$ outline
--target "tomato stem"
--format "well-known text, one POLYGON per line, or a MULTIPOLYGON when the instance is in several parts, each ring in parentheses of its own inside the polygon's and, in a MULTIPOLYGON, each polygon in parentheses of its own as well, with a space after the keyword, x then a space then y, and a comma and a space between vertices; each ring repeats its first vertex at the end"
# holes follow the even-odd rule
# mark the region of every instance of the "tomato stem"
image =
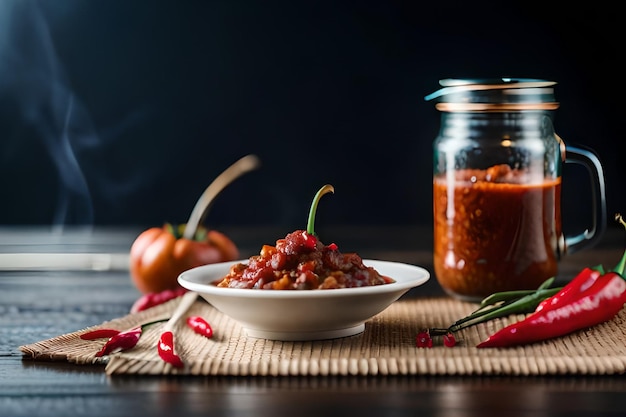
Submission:
POLYGON ((334 194, 334 188, 331 184, 327 184, 320 188, 314 197, 310 209, 307 225, 307 233, 311 234, 311 235, 315 236, 314 226, 317 207, 320 199, 324 195, 330 192, 334 194))

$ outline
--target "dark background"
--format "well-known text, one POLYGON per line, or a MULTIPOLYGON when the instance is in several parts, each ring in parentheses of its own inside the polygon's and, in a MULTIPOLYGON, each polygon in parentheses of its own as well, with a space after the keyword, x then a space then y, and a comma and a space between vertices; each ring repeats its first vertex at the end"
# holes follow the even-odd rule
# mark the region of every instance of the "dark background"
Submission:
MULTIPOLYGON (((247 153, 258 154, 264 166, 238 180, 220 195, 206 218, 213 227, 256 224, 304 228, 312 196, 324 183, 333 183, 336 193, 323 199, 318 212, 317 224, 431 224, 432 143, 439 127, 439 113, 423 97, 439 88, 438 79, 451 78, 525 77, 557 80, 556 95, 561 104, 554 126, 567 143, 594 148, 605 167, 609 227, 615 211, 626 211, 623 120, 623 23, 618 12, 599 0, 564 9, 548 2, 518 1, 493 3, 422 1, 144 1, 0 0, 0 223, 12 225, 160 225, 163 221, 184 222, 204 188, 226 167, 247 153)), ((571 180, 564 191, 564 221, 582 216, 589 205, 581 179, 571 180)))

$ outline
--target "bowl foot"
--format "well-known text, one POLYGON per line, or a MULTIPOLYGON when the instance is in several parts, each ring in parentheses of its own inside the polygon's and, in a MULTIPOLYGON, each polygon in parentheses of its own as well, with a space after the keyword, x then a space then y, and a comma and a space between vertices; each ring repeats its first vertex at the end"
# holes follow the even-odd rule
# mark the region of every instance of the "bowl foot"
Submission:
POLYGON ((256 329, 244 328, 245 333, 248 337, 284 341, 305 341, 331 339, 346 337, 355 335, 363 332, 365 328, 365 324, 363 323, 352 327, 342 329, 304 332, 291 332, 269 331, 256 329))

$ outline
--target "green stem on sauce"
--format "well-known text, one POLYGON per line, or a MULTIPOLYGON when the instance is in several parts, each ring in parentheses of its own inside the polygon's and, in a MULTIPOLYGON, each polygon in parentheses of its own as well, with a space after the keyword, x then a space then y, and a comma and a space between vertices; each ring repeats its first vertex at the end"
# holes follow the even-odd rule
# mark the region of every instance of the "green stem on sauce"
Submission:
POLYGON ((317 192, 312 202, 308 218, 307 227, 307 232, 311 235, 315 236, 314 226, 317 207, 320 199, 324 195, 330 192, 334 194, 334 188, 331 184, 326 184, 317 192))

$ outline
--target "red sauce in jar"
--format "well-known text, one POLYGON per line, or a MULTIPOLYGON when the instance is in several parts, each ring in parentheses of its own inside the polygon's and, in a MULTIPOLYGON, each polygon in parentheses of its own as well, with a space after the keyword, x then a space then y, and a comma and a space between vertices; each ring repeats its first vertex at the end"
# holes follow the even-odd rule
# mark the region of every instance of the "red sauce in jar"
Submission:
POLYGON ((470 300, 478 300, 495 292, 522 289, 536 289, 543 281, 557 274, 557 241, 561 234, 560 202, 561 178, 528 185, 524 173, 510 169, 507 165, 498 165, 486 170, 460 170, 455 172, 455 177, 450 189, 444 176, 434 178, 434 267, 436 278, 445 291, 458 297, 470 300))
POLYGON ((342 254, 335 244, 325 245, 314 236, 303 230, 298 230, 288 234, 285 238, 276 240, 276 246, 264 245, 259 254, 249 258, 248 263, 237 263, 230 268, 229 273, 215 284, 220 287, 278 290, 304 290, 350 288, 380 285, 395 282, 393 279, 380 275, 374 268, 364 265, 361 257, 355 253, 342 254))

